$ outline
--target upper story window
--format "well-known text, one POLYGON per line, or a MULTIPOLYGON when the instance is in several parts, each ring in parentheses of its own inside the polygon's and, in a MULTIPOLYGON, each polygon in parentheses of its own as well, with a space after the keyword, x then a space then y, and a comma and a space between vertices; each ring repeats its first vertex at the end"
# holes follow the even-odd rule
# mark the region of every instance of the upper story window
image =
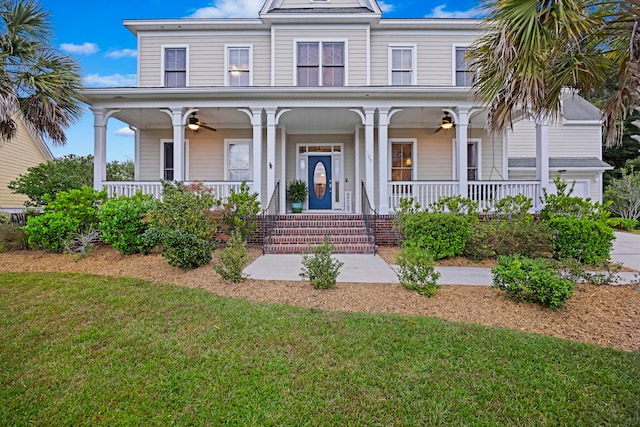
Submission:
POLYGON ((345 86, 345 42, 297 42, 297 86, 345 86))
POLYGON ((227 59, 226 82, 228 86, 252 86, 252 50, 251 46, 242 46, 240 47, 227 47, 227 59))
POLYGON ((473 62, 465 57, 469 51, 469 49, 465 47, 455 47, 455 85, 458 86, 471 87, 473 83, 474 74, 475 74, 473 62))
POLYGON ((187 87, 187 51, 186 47, 166 47, 164 50, 164 87, 187 87))
POLYGON ((389 84, 394 86, 407 85, 414 85, 416 81, 415 62, 415 46, 391 46, 389 49, 389 69, 390 71, 389 84))

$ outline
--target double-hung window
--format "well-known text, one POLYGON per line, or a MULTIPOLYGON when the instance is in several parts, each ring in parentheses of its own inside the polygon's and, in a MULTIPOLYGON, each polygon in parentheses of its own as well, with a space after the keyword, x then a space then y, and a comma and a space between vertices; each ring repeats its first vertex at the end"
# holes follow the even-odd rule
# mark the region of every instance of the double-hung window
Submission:
POLYGON ((240 47, 227 47, 227 75, 226 80, 228 86, 251 86, 252 84, 251 72, 252 64, 252 50, 250 46, 242 46, 240 47))
POLYGON ((467 148, 467 177, 468 181, 476 181, 479 179, 478 162, 478 141, 469 141, 467 148))
POLYGON ((225 179, 231 181, 251 181, 251 142, 247 140, 225 140, 225 179))
POLYGON ((389 48, 389 59, 390 79, 389 84, 394 86, 409 85, 414 85, 416 80, 415 65, 415 47, 409 46, 393 46, 389 48))
POLYGON ((164 49, 164 87, 187 87, 187 49, 183 47, 168 47, 164 49))
POLYGON ((413 155, 413 142, 391 142, 391 181, 409 181, 413 180, 413 170, 414 166, 413 155))
POLYGON ((455 47, 455 85, 458 86, 470 87, 472 86, 475 73, 475 68, 472 60, 468 59, 467 56, 469 49, 465 47, 455 47))
POLYGON ((297 86, 345 86, 345 42, 297 42, 297 86))

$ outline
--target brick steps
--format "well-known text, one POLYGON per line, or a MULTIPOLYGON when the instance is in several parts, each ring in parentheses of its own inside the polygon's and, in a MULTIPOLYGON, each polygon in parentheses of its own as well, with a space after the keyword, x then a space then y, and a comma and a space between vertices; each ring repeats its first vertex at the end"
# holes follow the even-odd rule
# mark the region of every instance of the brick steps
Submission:
POLYGON ((362 215, 311 214, 277 215, 270 237, 265 239, 263 250, 265 254, 297 254, 309 252, 309 247, 321 244, 327 235, 334 248, 334 253, 351 254, 375 254, 374 238, 367 235, 362 215))

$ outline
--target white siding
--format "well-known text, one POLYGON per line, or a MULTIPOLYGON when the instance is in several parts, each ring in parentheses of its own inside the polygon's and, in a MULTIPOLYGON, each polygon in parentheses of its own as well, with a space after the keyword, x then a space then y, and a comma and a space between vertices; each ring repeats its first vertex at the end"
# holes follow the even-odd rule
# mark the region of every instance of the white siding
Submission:
POLYGON ((293 86, 295 81, 294 74, 295 66, 294 62, 295 54, 294 40, 317 41, 329 40, 346 42, 347 74, 347 85, 352 86, 366 86, 367 63, 366 58, 366 47, 367 33, 365 27, 354 28, 336 27, 324 25, 306 25, 302 27, 289 28, 285 27, 277 27, 275 34, 275 44, 276 58, 275 62, 276 80, 276 86, 293 86))
POLYGON ((182 45, 189 46, 188 68, 189 72, 189 85, 194 87, 201 86, 224 86, 225 62, 225 44, 242 45, 253 45, 253 86, 270 86, 271 63, 270 58, 270 32, 243 32, 237 33, 225 31, 197 34, 181 35, 177 34, 155 35, 144 34, 140 38, 139 54, 140 68, 140 87, 161 87, 162 79, 161 49, 163 45, 182 45))
POLYGON ((375 86, 387 85, 389 69, 388 60, 388 48, 390 44, 399 44, 416 45, 417 53, 417 85, 453 86, 453 46, 458 45, 462 46, 470 44, 476 37, 478 33, 444 32, 438 34, 432 31, 428 32, 421 32, 409 31, 405 32, 386 30, 376 30, 371 32, 371 84, 375 86))
MULTIPOLYGON (((601 158, 601 145, 599 129, 597 125, 586 125, 582 126, 564 125, 561 123, 556 123, 549 126, 549 151, 550 157, 594 157, 601 158)), ((513 131, 509 133, 508 151, 510 158, 517 157, 536 157, 536 137, 535 122, 530 120, 523 120, 514 124, 513 131)))
MULTIPOLYGON (((590 173, 584 173, 572 171, 562 172, 561 177, 568 182, 576 181, 576 191, 571 195, 578 196, 583 196, 580 191, 588 185, 589 191, 587 195, 591 200, 600 202, 602 201, 601 184, 601 178, 600 174, 590 173)), ((529 171, 513 171, 509 174, 511 180, 535 180, 535 170, 529 171)), ((549 175, 549 181, 551 182, 557 177, 557 172, 551 171, 549 175)))

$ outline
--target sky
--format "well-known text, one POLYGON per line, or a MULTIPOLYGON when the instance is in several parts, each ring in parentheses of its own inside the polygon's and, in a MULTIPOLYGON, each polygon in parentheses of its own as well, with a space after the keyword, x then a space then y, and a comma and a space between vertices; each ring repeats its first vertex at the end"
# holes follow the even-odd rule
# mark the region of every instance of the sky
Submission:
MULTIPOLYGON (((136 85, 137 54, 136 37, 122 25, 122 19, 152 19, 193 17, 202 18, 256 18, 265 0, 192 0, 186 3, 162 0, 133 1, 129 0, 111 0, 95 7, 72 0, 40 0, 40 4, 50 14, 54 34, 51 42, 53 47, 75 58, 80 65, 85 87, 130 87, 136 85)), ((479 16, 478 0, 386 0, 378 2, 385 18, 466 18, 479 16)), ((68 140, 66 146, 56 147, 49 145, 54 156, 70 154, 82 155, 93 154, 93 114, 85 107, 85 112, 80 120, 65 132, 68 140)), ((134 160, 134 149, 133 134, 124 123, 111 118, 108 123, 107 148, 107 161, 134 160)))

